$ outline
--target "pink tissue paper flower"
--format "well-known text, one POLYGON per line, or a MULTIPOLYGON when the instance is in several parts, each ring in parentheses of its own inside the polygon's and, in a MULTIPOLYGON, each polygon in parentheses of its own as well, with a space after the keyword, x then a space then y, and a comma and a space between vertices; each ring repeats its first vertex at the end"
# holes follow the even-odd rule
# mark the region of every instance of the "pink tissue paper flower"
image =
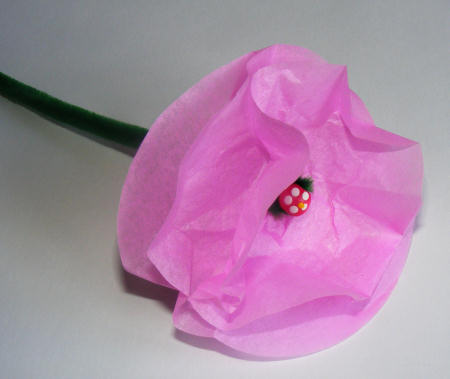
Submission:
POLYGON ((128 272, 155 283, 175 289, 179 292, 173 315, 175 328, 193 335, 213 338, 238 351, 261 357, 282 358, 305 355, 331 346, 348 337, 372 318, 386 300, 396 283, 406 259, 413 231, 414 221, 420 207, 423 170, 420 144, 376 127, 362 101, 348 88, 346 67, 330 64, 309 50, 291 45, 275 45, 243 56, 209 74, 168 107, 155 121, 132 162, 121 196, 118 219, 118 242, 123 266, 128 272), (300 176, 314 179, 314 195, 308 211, 299 218, 268 211, 283 191, 300 176))

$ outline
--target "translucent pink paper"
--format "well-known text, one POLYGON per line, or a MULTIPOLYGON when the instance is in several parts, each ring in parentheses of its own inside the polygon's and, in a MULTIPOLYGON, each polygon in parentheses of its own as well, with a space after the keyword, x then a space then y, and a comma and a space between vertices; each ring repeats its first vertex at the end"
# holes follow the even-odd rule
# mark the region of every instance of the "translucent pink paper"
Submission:
POLYGON ((417 143, 376 127, 360 99, 348 87, 346 67, 328 63, 310 51, 296 46, 277 45, 243 56, 207 76, 178 99, 152 125, 132 164, 123 189, 118 218, 118 239, 123 265, 127 271, 158 284, 177 289, 179 293, 173 316, 175 327, 190 334, 214 338, 237 350, 259 356, 278 358, 304 355, 336 344, 364 325, 380 308, 395 285, 407 255, 415 218, 421 203, 422 169, 421 149, 417 143), (300 176, 312 176, 315 189, 309 211, 299 218, 267 211, 282 191, 300 176))

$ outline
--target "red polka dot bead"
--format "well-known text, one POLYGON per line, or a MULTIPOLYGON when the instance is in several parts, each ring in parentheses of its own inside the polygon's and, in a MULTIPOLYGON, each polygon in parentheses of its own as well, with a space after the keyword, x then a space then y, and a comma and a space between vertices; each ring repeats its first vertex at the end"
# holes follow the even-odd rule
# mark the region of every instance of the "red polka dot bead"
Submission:
POLYGON ((299 216, 305 213, 309 208, 310 203, 311 199, 311 194, 298 185, 294 183, 282 192, 278 199, 279 204, 284 211, 288 214, 294 216, 299 216))

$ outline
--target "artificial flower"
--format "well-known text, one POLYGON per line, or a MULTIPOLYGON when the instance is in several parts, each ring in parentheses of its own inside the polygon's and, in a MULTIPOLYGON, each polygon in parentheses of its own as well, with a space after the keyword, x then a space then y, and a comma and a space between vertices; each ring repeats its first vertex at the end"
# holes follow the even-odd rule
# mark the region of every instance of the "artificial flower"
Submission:
POLYGON ((213 338, 234 349, 257 356, 281 358, 305 355, 336 344, 358 330, 379 310, 396 284, 408 252, 416 216, 421 204, 422 162, 420 146, 415 142, 376 127, 362 101, 348 88, 346 67, 328 63, 312 52, 296 46, 276 45, 245 55, 206 76, 167 108, 154 123, 133 160, 122 192, 118 220, 118 241, 123 267, 132 274, 179 291, 172 319, 176 328, 194 335, 213 338), (298 217, 269 211, 278 196, 300 177, 311 177, 314 181, 314 194, 305 213, 298 217))

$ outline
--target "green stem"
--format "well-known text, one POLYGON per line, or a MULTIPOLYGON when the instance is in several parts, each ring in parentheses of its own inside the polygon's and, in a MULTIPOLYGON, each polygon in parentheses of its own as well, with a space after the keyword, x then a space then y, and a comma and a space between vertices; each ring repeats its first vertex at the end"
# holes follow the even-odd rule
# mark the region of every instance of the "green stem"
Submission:
POLYGON ((147 129, 106 117, 65 102, 25 84, 18 81, 0 72, 0 95, 15 103, 19 104, 55 122, 67 125, 79 130, 118 144, 129 147, 138 148, 147 133, 147 129))

